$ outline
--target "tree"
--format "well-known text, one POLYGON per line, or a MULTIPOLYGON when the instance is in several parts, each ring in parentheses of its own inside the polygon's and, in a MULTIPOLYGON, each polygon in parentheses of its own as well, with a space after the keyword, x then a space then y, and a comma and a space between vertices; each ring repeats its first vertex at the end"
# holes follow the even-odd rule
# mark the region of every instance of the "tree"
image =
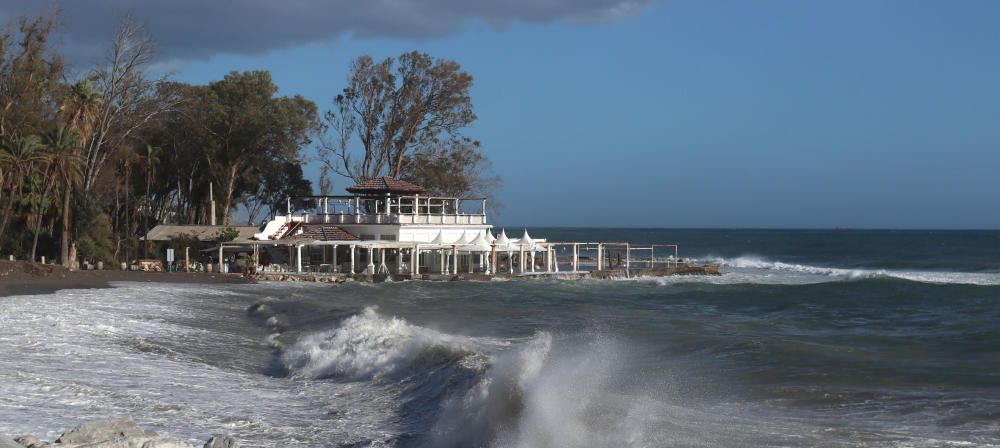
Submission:
POLYGON ((71 213, 73 192, 82 182, 85 162, 73 145, 49 145, 51 159, 63 188, 62 227, 62 232, 60 242, 60 260, 64 267, 74 268, 74 255, 70 249, 71 245, 70 238, 72 231, 72 217, 71 213))
POLYGON ((490 160, 479 151, 479 142, 466 139, 441 147, 430 147, 419 150, 409 157, 400 175, 401 178, 422 186, 428 190, 429 194, 444 196, 479 196, 488 198, 493 207, 498 206, 491 193, 500 185, 500 179, 492 173, 490 160))
POLYGON ((40 139, 34 135, 29 135, 24 137, 10 138, 4 138, 0 143, 0 164, 9 174, 9 189, 7 202, 3 209, 3 216, 0 220, 0 236, 2 236, 13 213, 14 206, 21 195, 23 181, 33 163, 42 160, 44 156, 40 139))
POLYGON ((212 176, 223 188, 222 197, 223 223, 228 225, 235 198, 240 194, 238 180, 249 173, 271 169, 273 164, 285 162, 298 162, 301 147, 311 143, 311 135, 318 129, 316 105, 300 96, 288 97, 276 97, 277 89, 267 71, 231 72, 223 80, 211 83, 202 93, 193 111, 196 115, 195 123, 200 123, 208 137, 205 157, 212 176))
POLYGON ((75 158, 78 138, 76 134, 65 126, 59 126, 53 131, 46 135, 45 142, 46 151, 45 166, 43 177, 43 185, 38 209, 39 217, 34 227, 31 254, 31 260, 35 261, 40 230, 45 209, 48 194, 56 183, 51 181, 59 166, 58 160, 66 158, 75 158))
POLYGON ((347 87, 334 100, 334 108, 325 114, 325 131, 320 150, 322 160, 334 171, 355 181, 387 175, 397 177, 401 175, 409 156, 418 150, 445 145, 462 139, 461 130, 476 120, 469 93, 473 79, 456 62, 433 58, 426 54, 415 51, 401 55, 398 59, 388 58, 378 64, 368 55, 357 58, 352 64, 347 87), (357 137, 360 147, 351 144, 353 137, 357 137))
POLYGON ((146 172, 145 193, 145 209, 143 215, 143 232, 146 238, 143 247, 143 256, 148 258, 148 251, 149 247, 148 234, 149 230, 148 219, 152 211, 151 196, 150 192, 151 188, 154 168, 159 162, 158 154, 161 149, 147 144, 143 153, 139 155, 142 159, 146 172))

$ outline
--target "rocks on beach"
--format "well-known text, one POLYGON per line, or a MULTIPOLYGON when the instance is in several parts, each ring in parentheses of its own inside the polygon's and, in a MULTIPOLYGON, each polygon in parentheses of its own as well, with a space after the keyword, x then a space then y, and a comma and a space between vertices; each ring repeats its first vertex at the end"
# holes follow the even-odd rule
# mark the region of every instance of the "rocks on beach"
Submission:
MULTIPOLYGON (((195 448, 189 444, 140 427, 130 418, 125 419, 105 420, 84 423, 71 430, 64 433, 52 443, 44 442, 33 436, 22 436, 13 440, 0 436, 0 448, 195 448)), ((231 437, 220 435, 214 435, 204 444, 202 448, 239 448, 238 442, 231 437)))

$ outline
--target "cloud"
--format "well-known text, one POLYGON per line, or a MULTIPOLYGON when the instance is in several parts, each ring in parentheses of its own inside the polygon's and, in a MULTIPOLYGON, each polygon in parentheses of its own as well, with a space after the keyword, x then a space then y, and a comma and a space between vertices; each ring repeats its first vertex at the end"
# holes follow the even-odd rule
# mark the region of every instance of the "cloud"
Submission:
POLYGON ((655 0, 159 0, 0 0, 0 17, 9 22, 21 15, 46 13, 58 8, 60 12, 61 33, 58 41, 71 59, 87 59, 97 56, 111 38, 118 20, 129 11, 146 24, 158 45, 161 59, 200 59, 220 53, 255 54, 315 42, 329 41, 347 33, 362 37, 405 38, 430 38, 449 35, 459 31, 465 21, 478 19, 499 27, 515 22, 542 23, 561 21, 591 22, 613 20, 634 15, 655 0))

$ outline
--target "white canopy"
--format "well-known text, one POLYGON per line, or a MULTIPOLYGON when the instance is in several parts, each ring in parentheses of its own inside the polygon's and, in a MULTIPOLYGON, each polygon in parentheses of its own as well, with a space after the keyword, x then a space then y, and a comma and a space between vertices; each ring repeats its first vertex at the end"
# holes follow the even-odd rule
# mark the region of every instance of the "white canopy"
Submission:
POLYGON ((518 246, 523 250, 534 250, 534 242, 529 235, 526 228, 523 235, 518 241, 518 246))
POLYGON ((478 253, 483 252, 490 252, 492 248, 490 244, 481 232, 477 237, 468 244, 460 248, 461 251, 466 252, 474 252, 478 253))
POLYGON ((503 229, 500 235, 495 242, 497 250, 510 250, 511 242, 505 233, 503 229))
POLYGON ((443 237, 443 233, 444 232, 440 231, 439 232, 435 238, 430 242, 430 244, 441 245, 446 244, 443 237))
POLYGON ((474 234, 464 230, 462 237, 455 244, 470 244, 474 240, 475 240, 478 233, 474 234))

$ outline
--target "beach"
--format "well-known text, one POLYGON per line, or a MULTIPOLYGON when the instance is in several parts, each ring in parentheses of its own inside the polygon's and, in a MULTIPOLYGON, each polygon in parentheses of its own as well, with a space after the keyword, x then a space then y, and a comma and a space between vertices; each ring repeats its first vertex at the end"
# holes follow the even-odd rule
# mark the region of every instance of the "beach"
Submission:
POLYGON ((152 272, 109 270, 70 271, 58 265, 43 265, 19 261, 14 263, 3 259, 0 263, 0 297, 15 295, 38 294, 47 294, 63 289, 109 288, 111 283, 120 281, 137 282, 208 284, 227 284, 252 282, 239 274, 188 273, 182 272, 152 272))

